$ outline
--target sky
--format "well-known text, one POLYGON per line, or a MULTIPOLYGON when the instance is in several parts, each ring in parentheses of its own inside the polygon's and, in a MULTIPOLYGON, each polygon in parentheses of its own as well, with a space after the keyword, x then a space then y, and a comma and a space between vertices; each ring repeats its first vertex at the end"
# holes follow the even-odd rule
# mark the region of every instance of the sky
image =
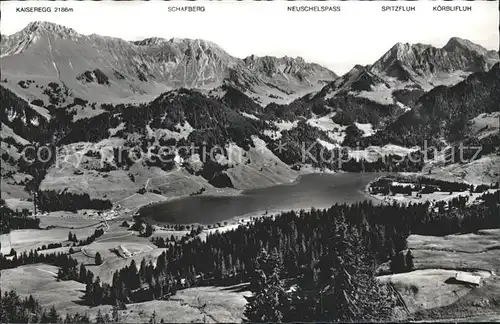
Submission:
POLYGON ((149 37, 175 38, 198 38, 212 41, 234 56, 242 58, 252 54, 261 55, 303 57, 306 61, 321 64, 340 74, 347 72, 356 64, 364 65, 373 63, 397 42, 423 43, 441 47, 452 37, 466 38, 489 49, 498 50, 499 38, 498 24, 499 18, 498 1, 456 1, 452 2, 430 1, 395 2, 391 1, 341 1, 247 2, 220 1, 215 2, 155 1, 77 1, 54 2, 50 1, 1 1, 0 6, 2 14, 0 29, 2 34, 10 35, 22 29, 32 21, 48 21, 70 27, 82 34, 95 34, 122 38, 128 40, 137 40, 149 37), (287 7, 300 5, 341 6, 341 12, 288 12, 287 7), (472 12, 433 12, 432 7, 440 4, 449 5, 472 6, 472 12), (416 6, 416 12, 382 12, 382 5, 416 6), (169 12, 168 6, 205 6, 205 12, 169 12), (16 13, 16 7, 32 7, 52 7, 52 13, 16 13), (54 7, 72 8, 72 12, 55 12, 54 7))

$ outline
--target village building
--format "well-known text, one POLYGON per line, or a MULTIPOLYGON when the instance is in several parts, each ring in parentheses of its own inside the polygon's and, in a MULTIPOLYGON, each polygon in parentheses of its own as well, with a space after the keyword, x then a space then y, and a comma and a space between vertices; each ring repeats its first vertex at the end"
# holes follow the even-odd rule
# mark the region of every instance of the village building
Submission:
POLYGON ((457 273, 455 277, 456 281, 460 283, 473 285, 475 286, 479 286, 481 283, 481 278, 480 276, 465 272, 457 272, 457 273))

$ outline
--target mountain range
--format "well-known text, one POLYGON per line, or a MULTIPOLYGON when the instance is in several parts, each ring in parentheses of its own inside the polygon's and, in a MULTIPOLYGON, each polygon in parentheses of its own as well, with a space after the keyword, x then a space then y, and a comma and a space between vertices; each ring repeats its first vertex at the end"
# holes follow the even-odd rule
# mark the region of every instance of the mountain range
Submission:
MULTIPOLYGON (((247 189, 291 181, 303 170, 339 169, 330 163, 303 161, 300 152, 302 145, 312 146, 311 155, 318 156, 323 148, 334 155, 340 145, 350 146, 349 156, 368 159, 368 149, 387 154, 407 155, 427 139, 439 147, 452 146, 460 140, 484 144, 488 149, 482 154, 489 158, 498 151, 498 129, 496 115, 500 105, 500 72, 498 52, 488 50, 468 40, 453 37, 442 49, 430 45, 397 43, 370 66, 357 65, 341 77, 326 68, 298 57, 249 56, 243 59, 231 56, 216 44, 205 40, 149 38, 133 42, 97 35, 82 35, 70 28, 46 22, 33 22, 21 31, 1 38, 1 63, 2 124, 2 199, 16 207, 28 198, 27 188, 35 189, 50 197, 72 194, 86 194, 93 198, 128 204, 132 207, 176 196, 193 194, 205 190, 212 193, 222 188, 247 189), (169 152, 173 159, 167 163, 116 158, 118 148, 128 155, 136 148, 160 158, 159 148, 166 145, 184 146, 189 144, 224 147, 216 161, 203 159, 203 153, 169 152), (48 145, 59 153, 57 158, 40 164, 23 163, 20 154, 29 143, 48 145), (106 163, 102 166, 103 155, 109 155, 106 163), (66 162, 76 160, 81 163, 77 166, 66 162), (276 150, 283 142, 287 150, 276 150)), ((359 170, 355 160, 346 171, 359 170)), ((376 170, 385 170, 385 166, 378 165, 376 170)))
POLYGON ((216 87, 228 82, 255 96, 273 97, 284 100, 295 93, 312 89, 323 81, 333 80, 337 77, 335 73, 316 64, 307 63, 301 58, 248 57, 243 60, 230 55, 217 45, 206 40, 149 38, 141 41, 130 42, 121 39, 94 35, 81 35, 72 29, 46 22, 33 22, 17 34, 2 37, 1 47, 2 53, 2 70, 7 79, 25 77, 50 79, 61 82, 71 89, 75 96, 96 101, 111 101, 117 99, 140 97, 142 95, 157 95, 168 90, 181 87, 206 89, 216 87))

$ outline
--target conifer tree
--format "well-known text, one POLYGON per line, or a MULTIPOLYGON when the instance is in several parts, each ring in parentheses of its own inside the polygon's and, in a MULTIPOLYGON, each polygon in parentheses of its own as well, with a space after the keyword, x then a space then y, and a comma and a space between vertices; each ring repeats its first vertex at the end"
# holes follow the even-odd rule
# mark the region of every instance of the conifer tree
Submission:
POLYGON ((403 252, 398 252, 392 259, 390 265, 391 271, 394 273, 400 273, 405 271, 406 270, 405 259, 403 252))
POLYGON ((406 267, 407 271, 411 271, 414 270, 414 258, 411 252, 411 250, 408 250, 408 251, 405 258, 406 262, 406 267))
POLYGON ((120 319, 119 309, 118 305, 114 305, 112 311, 112 319, 113 323, 121 323, 121 317, 120 319))
POLYGON ((342 246, 342 250, 337 249, 325 255, 327 262, 321 262, 325 265, 320 267, 320 272, 326 272, 327 275, 319 273, 321 278, 318 295, 317 315, 316 320, 329 322, 374 321, 389 321, 395 303, 395 299, 391 292, 378 282, 375 277, 372 257, 369 256, 357 230, 353 229, 347 229, 342 225, 338 227, 340 231, 338 236, 343 242, 336 243, 337 248, 342 246))
POLYGON ((99 309, 96 316, 96 323, 99 324, 105 323, 105 320, 103 315, 100 309, 99 309))
POLYGON ((154 311, 151 316, 149 320, 149 324, 157 324, 157 320, 156 311, 154 311))
POLYGON ((95 264, 97 265, 101 265, 103 262, 102 258, 99 252, 97 252, 95 256, 95 264))
POLYGON ((57 312, 55 308, 55 306, 52 306, 47 316, 47 322, 50 323, 57 323, 59 322, 61 318, 57 312))
POLYGON ((283 313, 287 302, 284 289, 280 279, 281 261, 276 251, 270 255, 263 249, 257 260, 257 264, 256 275, 251 286, 257 288, 253 296, 248 298, 249 302, 246 307, 245 314, 249 322, 281 322, 284 316, 283 313))

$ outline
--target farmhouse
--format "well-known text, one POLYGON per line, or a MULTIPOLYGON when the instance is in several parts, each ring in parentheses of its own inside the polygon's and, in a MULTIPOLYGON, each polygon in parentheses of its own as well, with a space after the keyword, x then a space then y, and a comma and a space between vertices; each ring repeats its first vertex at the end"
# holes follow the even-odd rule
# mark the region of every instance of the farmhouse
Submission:
POLYGON ((455 278, 458 282, 466 284, 471 284, 477 286, 479 286, 481 282, 481 277, 476 275, 464 272, 457 272, 455 278))
POLYGON ((124 258, 127 258, 132 256, 132 254, 127 248, 122 245, 119 245, 115 250, 118 255, 124 258))

